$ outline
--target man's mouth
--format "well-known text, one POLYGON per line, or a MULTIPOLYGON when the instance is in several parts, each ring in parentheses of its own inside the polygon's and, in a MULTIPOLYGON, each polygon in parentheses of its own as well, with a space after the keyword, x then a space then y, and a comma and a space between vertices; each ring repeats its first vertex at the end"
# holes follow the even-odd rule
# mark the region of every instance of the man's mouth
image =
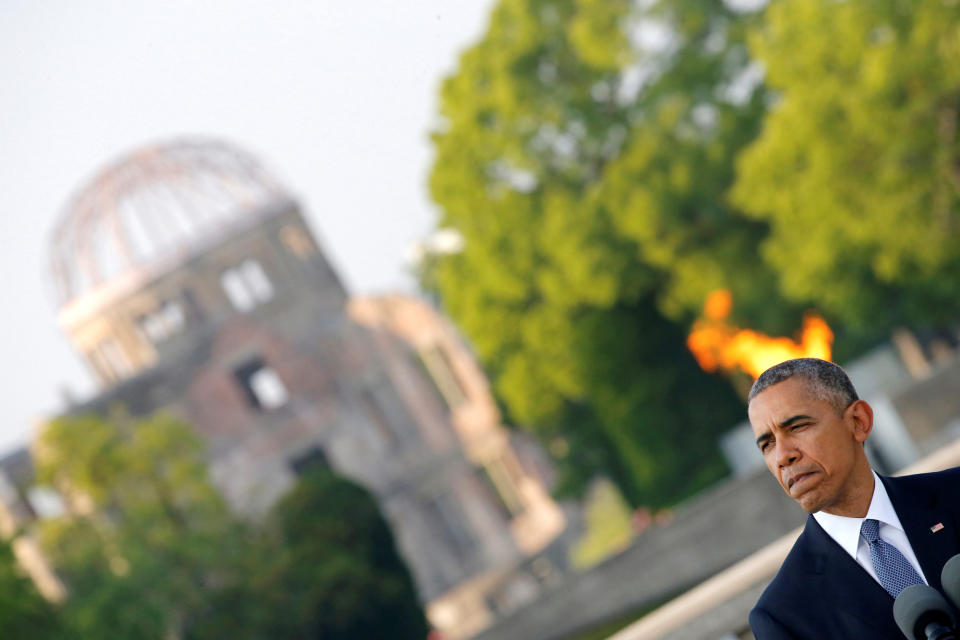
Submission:
POLYGON ((787 484, 788 491, 792 491, 795 486, 804 484, 808 480, 816 474, 815 470, 798 474, 792 476, 788 479, 787 484))

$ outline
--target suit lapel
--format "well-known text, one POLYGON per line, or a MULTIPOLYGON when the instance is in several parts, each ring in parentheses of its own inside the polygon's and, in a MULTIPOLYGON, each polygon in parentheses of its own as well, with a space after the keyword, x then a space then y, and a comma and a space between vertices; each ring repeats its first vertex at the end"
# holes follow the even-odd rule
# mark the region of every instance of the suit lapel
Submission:
POLYGON ((881 477, 899 519, 921 567, 929 584, 942 592, 941 577, 942 567, 948 559, 960 551, 958 540, 958 523, 953 509, 947 500, 943 500, 934 488, 911 488, 902 479, 881 477))
POLYGON ((809 560, 807 568, 814 581, 819 584, 819 591, 829 611, 834 615, 838 612, 854 618, 861 623, 881 634, 899 633, 892 613, 893 599, 852 557, 835 542, 811 516, 807 522, 804 534, 809 540, 809 560))

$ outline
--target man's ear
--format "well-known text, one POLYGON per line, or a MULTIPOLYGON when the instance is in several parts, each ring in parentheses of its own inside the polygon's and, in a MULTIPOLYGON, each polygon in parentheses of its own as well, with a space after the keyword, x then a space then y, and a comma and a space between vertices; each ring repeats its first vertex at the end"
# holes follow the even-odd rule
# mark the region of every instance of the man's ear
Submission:
POLYGON ((862 443, 866 441, 873 428, 873 411, 871 406, 864 400, 857 400, 848 407, 845 411, 845 419, 850 421, 853 429, 854 437, 857 441, 862 443))

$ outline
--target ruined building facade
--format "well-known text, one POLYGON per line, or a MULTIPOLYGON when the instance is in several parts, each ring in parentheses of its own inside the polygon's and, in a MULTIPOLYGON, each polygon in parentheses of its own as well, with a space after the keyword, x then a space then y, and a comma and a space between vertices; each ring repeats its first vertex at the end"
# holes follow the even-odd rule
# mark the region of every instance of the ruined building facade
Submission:
POLYGON ((61 327, 100 385, 100 394, 70 410, 108 413, 119 404, 135 415, 167 409, 193 425, 207 442, 211 477, 236 511, 257 517, 294 484, 297 474, 311 464, 326 464, 372 491, 390 523, 434 625, 456 638, 483 627, 491 620, 485 591, 514 566, 547 547, 564 529, 564 515, 546 492, 535 450, 515 447, 501 424, 484 375, 448 323, 424 302, 403 296, 352 300, 312 235, 296 202, 246 154, 219 142, 188 141, 141 149, 104 170, 71 200, 53 235, 52 260, 61 327))

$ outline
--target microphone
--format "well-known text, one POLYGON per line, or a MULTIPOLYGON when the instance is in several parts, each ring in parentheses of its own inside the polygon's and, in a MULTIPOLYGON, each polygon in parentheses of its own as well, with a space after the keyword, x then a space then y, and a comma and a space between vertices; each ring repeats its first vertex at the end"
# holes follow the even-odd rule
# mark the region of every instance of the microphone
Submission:
POLYGON ((949 559, 943 567, 941 575, 941 581, 944 591, 953 604, 960 608, 960 553, 949 559))
POLYGON ((946 600, 936 589, 924 584, 918 584, 906 588, 895 599, 893 610, 895 620, 899 628, 909 640, 958 640, 952 631, 956 622, 946 600))

